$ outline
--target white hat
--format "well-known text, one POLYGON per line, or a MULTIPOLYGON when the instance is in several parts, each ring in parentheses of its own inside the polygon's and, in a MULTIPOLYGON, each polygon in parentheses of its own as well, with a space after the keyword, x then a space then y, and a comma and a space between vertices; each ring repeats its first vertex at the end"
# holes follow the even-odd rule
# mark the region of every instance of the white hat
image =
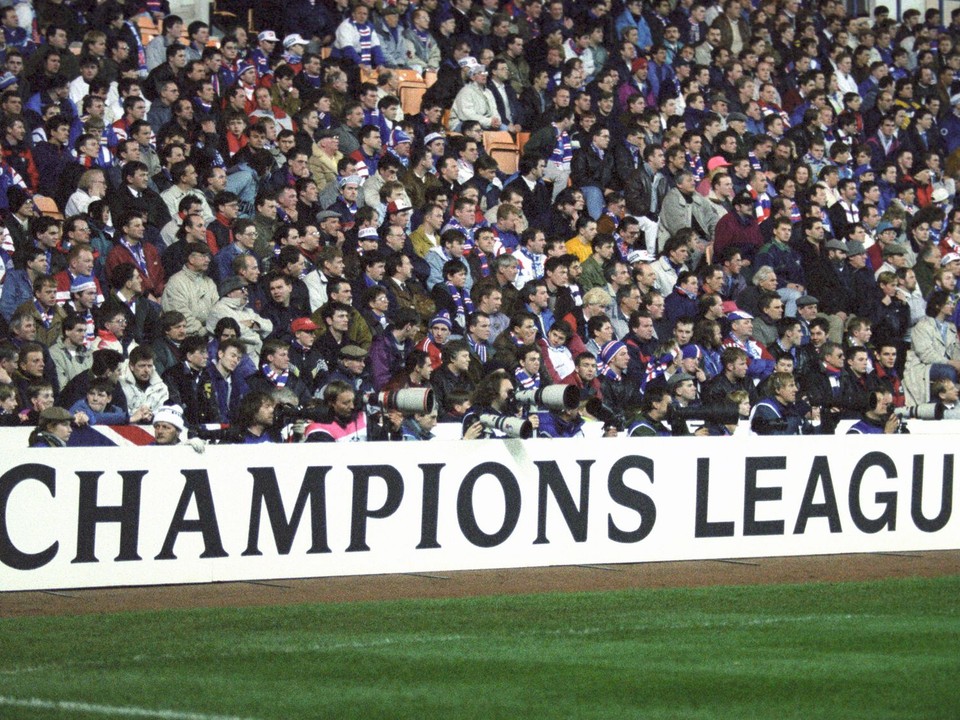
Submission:
POLYGON ((283 43, 285 48, 288 49, 296 45, 300 45, 304 46, 308 45, 307 41, 303 39, 301 35, 296 33, 285 36, 283 43))
POLYGON ((279 39, 273 30, 266 30, 259 33, 258 36, 258 41, 278 42, 279 39))
POLYGON ((946 202, 949 198, 949 193, 946 189, 942 187, 937 187, 933 192, 930 200, 934 203, 941 203, 946 202))
POLYGON ((170 406, 162 406, 154 413, 153 420, 154 425, 161 422, 170 424, 175 427, 180 431, 184 430, 183 411, 179 405, 172 405, 170 406))
POLYGON ((940 261, 941 266, 944 267, 949 264, 956 261, 960 260, 960 254, 951 252, 943 256, 940 261))
POLYGON ((629 264, 634 264, 640 262, 650 263, 655 261, 655 257, 650 254, 647 250, 634 250, 629 252, 627 258, 629 264))

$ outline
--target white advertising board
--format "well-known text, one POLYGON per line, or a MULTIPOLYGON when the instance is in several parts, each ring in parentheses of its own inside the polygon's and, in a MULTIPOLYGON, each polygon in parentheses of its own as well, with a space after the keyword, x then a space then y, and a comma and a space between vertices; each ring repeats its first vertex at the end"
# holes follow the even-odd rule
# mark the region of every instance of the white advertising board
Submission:
POLYGON ((34 450, 6 454, 0 466, 0 587, 2 591, 163 584, 537 566, 960 548, 960 523, 952 514, 955 497, 953 435, 766 438, 693 438, 499 441, 258 446, 212 446, 202 455, 187 447, 160 447, 34 450))

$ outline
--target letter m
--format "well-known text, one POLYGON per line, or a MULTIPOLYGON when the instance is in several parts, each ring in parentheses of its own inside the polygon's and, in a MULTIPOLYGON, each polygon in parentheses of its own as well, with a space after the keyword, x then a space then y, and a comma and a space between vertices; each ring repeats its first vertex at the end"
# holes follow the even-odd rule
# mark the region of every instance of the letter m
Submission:
POLYGON ((248 468, 253 478, 248 545, 242 556, 258 556, 263 554, 259 549, 259 534, 261 522, 261 508, 266 508, 278 552, 281 556, 289 553, 309 498, 311 522, 311 544, 308 554, 331 553, 327 540, 325 489, 325 478, 330 466, 307 468, 289 520, 286 515, 275 471, 273 467, 248 468))

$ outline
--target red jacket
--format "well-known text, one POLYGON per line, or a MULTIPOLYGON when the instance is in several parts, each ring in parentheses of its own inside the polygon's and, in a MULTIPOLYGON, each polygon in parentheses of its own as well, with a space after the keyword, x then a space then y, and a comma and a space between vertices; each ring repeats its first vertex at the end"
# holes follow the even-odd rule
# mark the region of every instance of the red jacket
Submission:
MULTIPOLYGON (((146 270, 140 269, 140 273, 143 283, 143 294, 158 297, 162 294, 166 281, 159 253, 151 243, 141 243, 144 253, 146 270)), ((129 250, 121 244, 117 243, 108 253, 106 261, 106 269, 108 277, 120 263, 129 263, 137 266, 137 262, 129 250)))

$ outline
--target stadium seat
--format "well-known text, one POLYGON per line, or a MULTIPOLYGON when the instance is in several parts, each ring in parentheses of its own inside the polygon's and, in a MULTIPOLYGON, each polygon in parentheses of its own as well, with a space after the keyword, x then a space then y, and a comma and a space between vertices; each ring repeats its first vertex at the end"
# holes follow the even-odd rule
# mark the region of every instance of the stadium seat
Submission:
MULTIPOLYGON (((216 0, 211 3, 210 16, 212 22, 216 22, 216 24, 224 29, 231 26, 240 24, 239 17, 236 13, 226 10, 218 8, 216 0)), ((254 33, 253 8, 247 11, 247 19, 246 28, 250 33, 254 33)))
POLYGON ((509 148, 517 151, 517 142, 509 132, 503 131, 484 131, 483 136, 483 142, 485 150, 489 153, 493 148, 509 148))
POLYGON ((424 74, 424 82, 428 88, 432 86, 436 81, 437 79, 437 71, 433 70, 427 70, 424 74))
POLYGON ((53 198, 36 194, 33 198, 34 203, 41 214, 56 219, 60 220, 64 219, 64 215, 60 210, 53 198))
POLYGON ((517 143, 518 151, 522 154, 524 146, 530 138, 531 133, 527 132, 521 132, 517 134, 517 143))
POLYGON ((498 146, 488 150, 488 155, 497 162, 500 172, 510 176, 518 171, 519 158, 519 152, 515 146, 512 147, 498 146))
POLYGON ((399 88, 399 94, 403 111, 407 115, 415 115, 419 113, 423 96, 427 90, 427 86, 421 81, 401 81, 399 88))
POLYGON ((423 78, 416 70, 405 68, 397 68, 390 71, 397 75, 401 83, 406 82, 423 83, 423 78))
POLYGON ((137 17, 137 24, 141 37, 141 41, 144 47, 155 37, 161 34, 161 30, 151 17, 146 15, 141 15, 137 17))

